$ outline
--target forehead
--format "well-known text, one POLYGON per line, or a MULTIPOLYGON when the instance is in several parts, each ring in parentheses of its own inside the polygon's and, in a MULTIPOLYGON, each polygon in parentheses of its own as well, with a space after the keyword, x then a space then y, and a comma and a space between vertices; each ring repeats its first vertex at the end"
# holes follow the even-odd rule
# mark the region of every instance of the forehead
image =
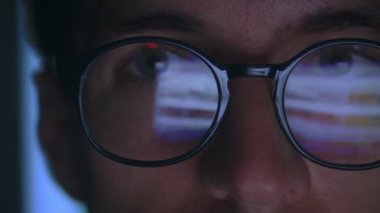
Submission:
POLYGON ((346 7, 355 6, 365 1, 352 0, 348 1, 338 0, 311 0, 307 1, 299 0, 289 0, 285 1, 277 0, 207 0, 194 0, 190 1, 176 0, 126 0, 97 0, 93 1, 89 0, 85 0, 85 9, 91 13, 103 14, 111 17, 120 15, 135 16, 145 12, 167 9, 173 10, 190 12, 195 16, 207 17, 211 18, 216 15, 225 16, 234 15, 233 12, 239 12, 241 17, 248 17, 246 16, 257 17, 264 16, 269 19, 273 15, 289 13, 286 15, 290 16, 294 15, 294 12, 306 12, 312 10, 324 8, 327 9, 332 6, 335 7, 346 7))
MULTIPOLYGON (((361 11, 377 10, 380 4, 375 1, 369 0, 365 1, 359 0, 352 0, 348 1, 340 0, 311 0, 307 1, 299 0, 290 0, 286 1, 278 0, 195 0, 188 1, 178 0, 96 0, 85 0, 82 9, 78 26, 78 37, 80 49, 87 49, 110 41, 128 36, 151 35, 168 35, 157 29, 150 30, 143 27, 144 23, 141 21, 141 29, 134 28, 126 32, 125 30, 127 25, 137 19, 156 13, 164 11, 191 19, 200 30, 204 37, 212 38, 213 41, 220 39, 226 41, 238 36, 248 40, 257 40, 256 44, 265 44, 270 40, 274 40, 280 35, 286 35, 291 36, 299 25, 304 22, 305 17, 311 16, 316 13, 326 13, 337 10, 343 10, 348 11, 352 10, 361 11)), ((166 17, 166 21, 171 18, 173 23, 181 26, 181 22, 176 22, 177 16, 166 17)), ((174 36, 176 32, 169 34, 169 38, 174 36)), ((182 25, 188 25, 191 21, 182 25)), ((158 25, 163 23, 156 22, 158 25)))
POLYGON ((295 0, 285 1, 269 0, 265 1, 259 0, 254 1, 244 0, 236 0, 232 1, 226 0, 194 0, 190 1, 176 0, 162 0, 158 1, 154 0, 95 0, 97 1, 86 0, 84 6, 82 19, 95 22, 99 25, 103 24, 106 27, 112 27, 121 21, 125 22, 152 12, 166 10, 174 11, 178 13, 186 14, 193 17, 203 20, 209 26, 215 28, 224 26, 228 26, 232 28, 238 23, 240 25, 253 26, 267 22, 277 22, 279 16, 285 16, 287 21, 310 10, 315 10, 328 4, 321 1, 301 1, 295 0))

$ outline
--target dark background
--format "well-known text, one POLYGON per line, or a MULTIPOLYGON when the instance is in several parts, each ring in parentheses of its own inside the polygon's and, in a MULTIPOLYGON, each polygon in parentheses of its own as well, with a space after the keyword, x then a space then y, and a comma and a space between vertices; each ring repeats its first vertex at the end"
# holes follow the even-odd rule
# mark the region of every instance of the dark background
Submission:
POLYGON ((0 170, 0 212, 5 213, 13 213, 21 212, 22 208, 21 196, 20 159, 20 133, 20 117, 19 113, 20 109, 20 97, 19 92, 20 82, 19 78, 20 68, 20 57, 18 43, 17 0, 0 0, 0 99, 0 170))

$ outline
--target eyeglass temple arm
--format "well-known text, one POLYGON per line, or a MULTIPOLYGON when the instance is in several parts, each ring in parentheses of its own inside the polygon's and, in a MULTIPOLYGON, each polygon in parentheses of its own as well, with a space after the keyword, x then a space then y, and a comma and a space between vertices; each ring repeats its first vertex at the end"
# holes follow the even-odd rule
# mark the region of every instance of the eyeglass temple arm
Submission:
POLYGON ((273 65, 255 65, 235 64, 227 64, 226 66, 227 74, 230 79, 232 78, 247 77, 257 77, 274 79, 278 70, 277 66, 273 65))

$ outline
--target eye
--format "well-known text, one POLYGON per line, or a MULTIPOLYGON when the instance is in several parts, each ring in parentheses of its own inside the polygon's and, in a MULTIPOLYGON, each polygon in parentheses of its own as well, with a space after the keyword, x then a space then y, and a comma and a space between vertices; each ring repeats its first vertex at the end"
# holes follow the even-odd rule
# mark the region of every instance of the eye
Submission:
POLYGON ((326 51, 322 52, 319 59, 319 63, 321 67, 320 71, 324 73, 325 74, 335 75, 339 75, 346 74, 351 69, 353 62, 351 51, 346 49, 333 49, 326 51))
POLYGON ((168 66, 168 58, 165 52, 158 49, 154 49, 154 50, 149 49, 145 51, 144 51, 137 56, 135 60, 135 69, 132 71, 136 74, 142 77, 153 79, 159 74, 165 71, 168 66))

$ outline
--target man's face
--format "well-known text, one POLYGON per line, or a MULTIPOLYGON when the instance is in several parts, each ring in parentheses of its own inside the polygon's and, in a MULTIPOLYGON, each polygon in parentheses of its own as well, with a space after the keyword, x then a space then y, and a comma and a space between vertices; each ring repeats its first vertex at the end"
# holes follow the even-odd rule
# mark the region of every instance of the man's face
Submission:
MULTIPOLYGON (((333 170, 319 166, 303 158, 294 150, 282 131, 273 110, 272 96, 273 82, 269 80, 246 78, 230 80, 231 101, 221 126, 207 148, 191 159, 175 165, 159 168, 136 168, 116 163, 102 156, 91 148, 86 146, 87 187, 83 187, 86 202, 92 212, 311 212, 378 212, 380 208, 378 200, 380 196, 380 169, 358 172, 333 170)), ((176 39, 195 46, 220 63, 233 63, 264 64, 285 62, 303 49, 317 42, 337 38, 362 38, 380 41, 379 25, 380 17, 375 17, 371 20, 362 19, 363 15, 374 16, 380 12, 380 4, 373 1, 342 1, 338 0, 322 1, 318 0, 306 1, 293 0, 287 1, 210 0, 206 1, 197 0, 187 1, 164 0, 158 1, 145 0, 127 1, 118 0, 104 1, 85 1, 75 34, 75 54, 79 55, 96 47, 119 39, 138 36, 158 36, 176 39)), ((138 131, 130 127, 133 132, 138 131)))

